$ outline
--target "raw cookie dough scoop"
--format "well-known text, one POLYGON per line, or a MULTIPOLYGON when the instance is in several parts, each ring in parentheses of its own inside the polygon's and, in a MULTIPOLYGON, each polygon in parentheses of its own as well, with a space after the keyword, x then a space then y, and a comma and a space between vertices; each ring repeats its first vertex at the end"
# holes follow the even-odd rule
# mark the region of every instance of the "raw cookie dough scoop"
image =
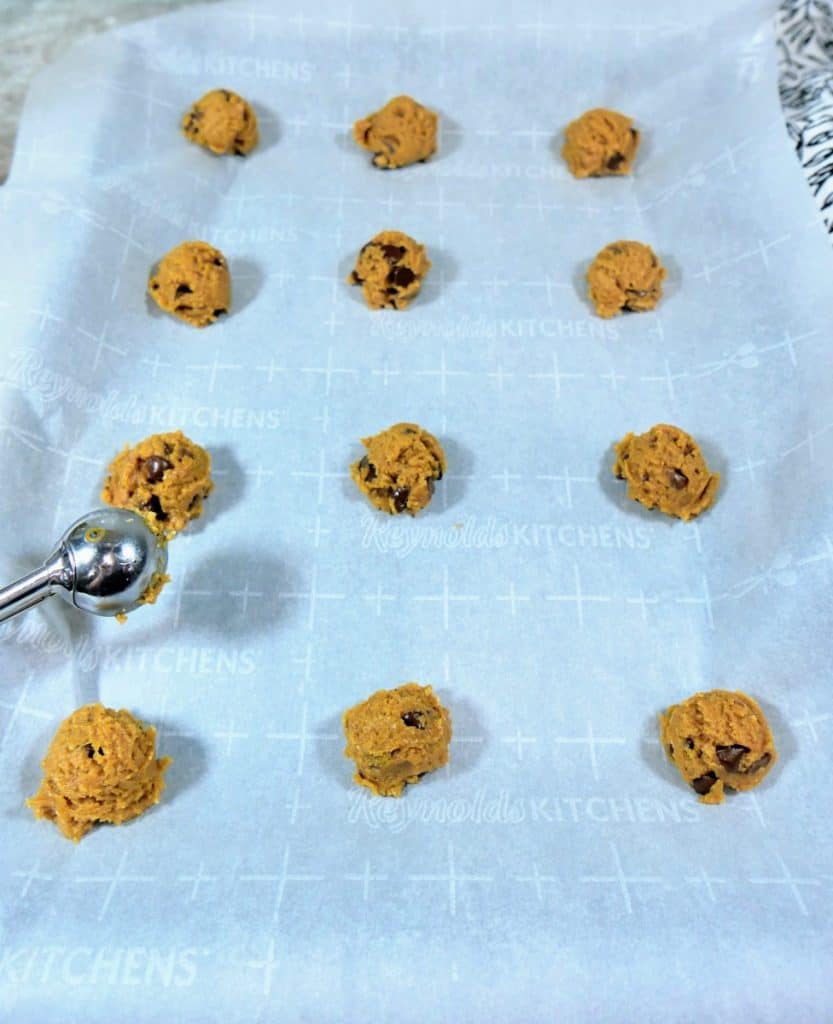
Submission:
POLYGON ((76 521, 65 533, 41 567, 0 590, 0 622, 26 610, 55 593, 77 608, 96 615, 113 616, 124 614, 151 600, 164 576, 167 560, 165 541, 153 533, 140 514, 123 509, 97 509, 76 521))

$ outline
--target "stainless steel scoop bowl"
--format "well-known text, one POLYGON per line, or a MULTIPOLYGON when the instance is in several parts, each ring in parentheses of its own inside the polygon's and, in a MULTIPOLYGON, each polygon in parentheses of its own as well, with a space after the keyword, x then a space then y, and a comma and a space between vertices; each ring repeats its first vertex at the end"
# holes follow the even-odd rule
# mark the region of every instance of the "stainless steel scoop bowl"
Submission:
POLYGON ((0 590, 0 622, 34 606, 54 594, 83 611, 96 615, 113 616, 135 610, 156 573, 164 573, 167 563, 166 543, 153 533, 139 514, 123 509, 104 508, 92 511, 78 520, 66 531, 53 552, 39 568, 0 590))

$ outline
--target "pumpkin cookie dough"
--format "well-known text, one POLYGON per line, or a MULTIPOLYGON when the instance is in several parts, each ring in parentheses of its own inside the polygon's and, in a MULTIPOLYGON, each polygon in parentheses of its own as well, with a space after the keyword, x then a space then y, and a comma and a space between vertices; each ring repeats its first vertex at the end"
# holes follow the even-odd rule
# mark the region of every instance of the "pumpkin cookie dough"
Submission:
POLYGON ((441 445, 433 435, 416 424, 410 423, 398 423, 374 436, 363 438, 362 443, 367 449, 367 454, 351 465, 350 470, 354 482, 375 507, 390 514, 407 512, 413 516, 428 505, 434 492, 434 482, 441 479, 446 469, 446 457, 441 445))
POLYGON ((406 783, 417 783, 422 775, 448 763, 451 725, 449 712, 440 703, 429 686, 424 687, 412 682, 390 690, 379 690, 366 700, 345 712, 343 722, 347 744, 345 756, 355 761, 354 781, 381 796, 400 796, 406 783))
POLYGON ((658 424, 640 436, 629 433, 614 446, 617 458, 612 470, 616 478, 627 480, 627 496, 651 509, 656 508, 665 513, 687 521, 705 510, 713 503, 719 484, 719 474, 710 472, 698 445, 689 434, 674 425, 658 424))
POLYGON ((603 108, 596 108, 586 112, 566 127, 562 155, 572 174, 579 179, 594 176, 623 175, 629 174, 639 143, 639 132, 632 127, 632 119, 620 113, 603 108))
POLYGON ((437 115, 405 94, 392 99, 380 110, 355 122, 353 129, 354 140, 362 147, 374 153, 373 162, 376 167, 391 169, 426 160, 436 151, 437 115))
POLYGON ((250 104, 238 94, 226 89, 217 89, 208 92, 193 104, 182 120, 182 132, 189 140, 206 148, 218 155, 231 154, 243 156, 249 153, 257 143, 259 138, 257 118, 250 104))
POLYGON ((672 705, 660 718, 661 741, 669 757, 703 803, 714 804, 723 802, 725 787, 742 791, 752 789, 764 779, 777 758, 773 738, 764 714, 754 699, 741 692, 714 690, 695 694, 679 705, 672 705))
POLYGON ((44 776, 37 794, 26 801, 36 817, 53 820, 65 836, 77 842, 98 822, 121 824, 138 816, 158 802, 165 784, 163 774, 171 762, 169 757, 156 758, 156 729, 144 725, 126 710, 116 711, 95 702, 79 708, 60 725, 42 763, 44 776))
POLYGON ((662 283, 667 273, 650 247, 637 241, 618 241, 608 245, 597 254, 586 274, 589 287, 589 296, 598 315, 603 318, 610 318, 624 311, 636 312, 654 309, 662 296, 662 283))
POLYGON ((403 311, 419 292, 424 278, 432 264, 426 254, 425 247, 406 234, 398 231, 385 230, 375 236, 360 249, 355 267, 347 279, 348 284, 361 285, 364 298, 370 309, 392 308, 403 311))
POLYGON ((196 327, 203 327, 216 321, 220 316, 228 313, 230 306, 230 276, 226 259, 220 251, 203 241, 187 241, 181 243, 163 257, 156 272, 148 280, 148 293, 163 310, 196 327))
MULTIPOLYGON (((154 531, 171 539, 191 521, 201 515, 204 501, 213 488, 210 454, 179 431, 149 436, 131 448, 128 444, 111 462, 101 495, 102 500, 112 506, 130 509, 141 513, 154 531)), ((159 591, 151 586, 146 600, 151 604, 159 591)))

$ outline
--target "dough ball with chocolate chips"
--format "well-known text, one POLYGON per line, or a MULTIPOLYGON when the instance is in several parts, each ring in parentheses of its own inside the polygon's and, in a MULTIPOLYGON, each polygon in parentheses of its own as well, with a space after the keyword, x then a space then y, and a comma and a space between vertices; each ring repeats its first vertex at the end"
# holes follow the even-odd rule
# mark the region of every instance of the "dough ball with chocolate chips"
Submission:
POLYGON ((639 241, 622 241, 609 244, 597 254, 587 272, 590 298, 598 315, 603 318, 610 318, 624 311, 631 312, 654 310, 662 296, 662 283, 666 275, 666 271, 651 248, 639 241))
POLYGON ((351 476, 358 487, 375 507, 390 514, 408 513, 414 515, 428 505, 434 492, 434 483, 442 478, 446 468, 446 457, 441 445, 432 434, 413 423, 398 423, 376 435, 361 439, 368 453, 350 466, 351 476))
POLYGON ((419 292, 424 278, 431 266, 424 247, 409 236, 399 231, 386 230, 381 232, 363 246, 359 253, 355 267, 347 279, 348 283, 361 286, 365 301, 371 309, 390 308, 403 311, 419 292))
POLYGON ((719 474, 710 472, 700 448, 691 436, 678 427, 659 423, 640 436, 629 433, 614 446, 617 458, 613 468, 614 476, 627 482, 627 496, 651 509, 656 508, 665 513, 687 521, 705 510, 713 503, 720 481, 719 474))
POLYGON ((208 326, 230 310, 230 276, 226 259, 220 251, 203 241, 187 241, 181 243, 167 253, 160 262, 157 270, 148 281, 148 293, 163 310, 196 327, 208 326))
POLYGON ((257 143, 259 138, 257 118, 252 106, 243 98, 230 90, 218 89, 208 92, 193 104, 182 120, 182 132, 189 140, 206 148, 217 155, 232 154, 243 156, 249 153, 257 143))
POLYGON ((344 712, 343 723, 347 744, 345 756, 354 760, 356 767, 354 781, 381 796, 400 796, 406 784, 418 782, 422 775, 448 763, 452 731, 449 711, 442 706, 430 687, 411 682, 390 690, 379 690, 365 701, 344 712))
POLYGON ((704 803, 715 804, 723 801, 725 788, 743 791, 756 787, 765 777, 777 758, 773 738, 763 711, 754 699, 741 692, 714 690, 695 694, 679 705, 672 705, 660 718, 661 741, 668 756, 704 803))
POLYGON ((26 802, 36 817, 54 821, 65 837, 77 842, 97 823, 121 824, 141 815, 146 809, 158 802, 165 785, 163 774, 171 762, 169 757, 156 758, 156 729, 145 725, 126 710, 116 711, 96 702, 77 709, 59 727, 42 762, 44 777, 37 793, 26 802))
POLYGON ((620 113, 603 108, 596 108, 586 112, 566 127, 562 155, 572 174, 579 179, 594 176, 623 175, 629 174, 639 143, 639 133, 632 125, 632 119, 620 113))
POLYGON ((436 151, 438 116, 405 94, 391 99, 382 109, 355 122, 353 129, 353 137, 360 146, 374 153, 373 162, 376 167, 391 169, 426 160, 436 151))
POLYGON ((110 505, 134 510, 143 515, 153 530, 171 539, 191 521, 201 515, 204 501, 213 488, 210 454, 179 431, 149 436, 133 447, 127 446, 111 462, 101 495, 102 500, 110 505))

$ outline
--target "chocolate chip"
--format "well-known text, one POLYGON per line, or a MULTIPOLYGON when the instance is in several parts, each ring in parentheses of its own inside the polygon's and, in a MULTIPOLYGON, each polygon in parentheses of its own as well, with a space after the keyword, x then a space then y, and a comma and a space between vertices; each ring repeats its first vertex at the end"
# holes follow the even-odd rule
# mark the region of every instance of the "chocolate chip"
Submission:
POLYGON ((193 307, 190 305, 184 304, 180 304, 174 307, 175 311, 181 311, 183 312, 188 311, 192 311, 193 307))
POLYGON ((689 737, 687 737, 685 743, 686 747, 689 749, 693 749, 695 745, 694 742, 693 738, 689 737))
POLYGON ((396 512, 400 513, 406 510, 410 491, 409 487, 401 487, 392 489, 392 496, 396 512))
POLYGON ((390 272, 387 277, 388 282, 400 288, 408 287, 416 278, 415 273, 407 267, 401 266, 396 266, 390 272))
POLYGON ((245 157, 246 153, 236 145, 233 150, 233 154, 240 157, 245 157))
POLYGON ((668 743, 668 752, 670 756, 673 756, 674 750, 673 744, 668 743))
POLYGON ((606 166, 608 170, 617 170, 624 161, 626 157, 620 153, 614 153, 608 160, 606 166))
POLYGON ((183 283, 177 286, 175 293, 175 298, 179 298, 186 294, 193 294, 193 289, 187 284, 183 283))
POLYGON ((228 311, 224 308, 219 308, 212 311, 212 315, 215 317, 218 317, 222 315, 226 315, 228 311))
POLYGON ((228 102, 231 100, 231 94, 228 90, 222 89, 220 90, 225 100, 228 102))
POLYGON ((213 265, 221 267, 225 267, 225 263, 223 259, 219 257, 212 258, 213 265))
POLYGON ((409 711, 402 714, 401 718, 405 725, 411 727, 423 730, 425 726, 422 713, 418 711, 409 711))
POLYGON ((358 285, 363 283, 363 278, 360 277, 354 269, 351 273, 350 280, 352 284, 358 285))
POLYGON ((158 290, 160 286, 158 282, 154 281, 152 283, 151 281, 151 286, 152 290, 158 290))
POLYGON ((244 107, 243 111, 242 112, 242 119, 244 123, 248 123, 249 117, 249 113, 248 109, 244 107))
POLYGON ((681 470, 674 468, 666 469, 666 474, 669 483, 674 489, 681 490, 685 488, 688 484, 688 478, 681 470))
POLYGON ((757 760, 747 767, 745 774, 751 774, 760 770, 770 763, 771 759, 771 755, 769 753, 765 753, 757 760))
POLYGON ((148 502, 146 503, 145 508, 154 514, 158 520, 162 522, 166 521, 168 517, 161 505, 158 495, 152 495, 148 502))
POLYGON ((400 246, 389 244, 382 244, 381 247, 384 258, 390 263, 393 264, 397 263, 406 253, 406 249, 400 246))
POLYGON ((87 743, 84 748, 87 754, 88 758, 94 758, 95 750, 92 744, 87 743))
POLYGON ((692 781, 692 788, 700 795, 705 795, 709 793, 717 779, 716 773, 710 771, 692 781))
POLYGON ((144 466, 146 480, 151 484, 158 483, 163 479, 164 474, 167 470, 172 468, 172 463, 160 456, 154 455, 145 461, 144 466))
POLYGON ((363 456, 359 463, 359 468, 364 471, 364 478, 366 482, 370 482, 376 478, 377 474, 375 465, 370 462, 368 456, 363 456))
POLYGON ((722 765, 731 771, 736 771, 743 754, 749 752, 749 748, 743 745, 737 744, 716 746, 716 754, 718 759, 722 765))
POLYGON ((98 748, 98 754, 102 756, 105 754, 104 750, 100 745, 98 748))

